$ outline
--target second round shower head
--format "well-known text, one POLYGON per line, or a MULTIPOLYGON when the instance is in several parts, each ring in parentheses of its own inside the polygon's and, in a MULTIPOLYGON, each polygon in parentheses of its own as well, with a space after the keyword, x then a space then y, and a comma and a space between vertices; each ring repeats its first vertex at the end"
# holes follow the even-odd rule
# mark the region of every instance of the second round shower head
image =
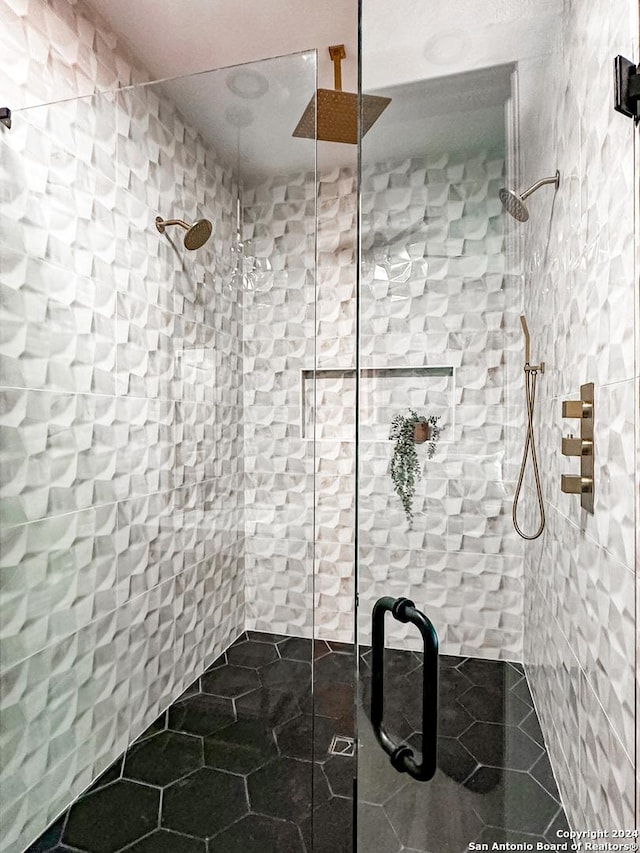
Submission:
POLYGON ((189 250, 195 250, 201 247, 210 238, 212 231, 212 223, 206 219, 202 219, 198 220, 191 225, 179 219, 165 220, 158 215, 155 220, 156 229, 163 234, 167 225, 178 225, 186 229, 186 233, 184 237, 184 246, 189 250))
POLYGON ((518 221, 523 222, 528 220, 529 216, 529 212, 527 207, 520 195, 513 191, 502 187, 499 191, 499 197, 505 211, 518 221))
POLYGON ((554 184, 557 190, 559 185, 560 173, 556 170, 555 175, 538 181, 526 190, 521 193, 517 193, 514 191, 503 187, 499 191, 499 197, 505 211, 518 221, 523 222, 529 220, 529 211, 524 201, 542 186, 550 184, 554 184))

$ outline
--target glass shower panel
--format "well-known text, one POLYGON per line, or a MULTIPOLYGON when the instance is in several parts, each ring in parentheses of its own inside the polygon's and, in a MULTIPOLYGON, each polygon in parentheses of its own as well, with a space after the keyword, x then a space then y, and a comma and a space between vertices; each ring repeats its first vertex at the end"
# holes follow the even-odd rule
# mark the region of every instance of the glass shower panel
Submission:
POLYGON ((12 128, 1 127, 0 262, 0 392, 1 400, 0 435, 1 499, 0 520, 0 585, 2 732, 2 827, 7 850, 23 850, 126 744, 127 720, 114 707, 126 696, 124 654, 114 641, 118 630, 114 614, 117 603, 115 471, 115 296, 110 266, 117 242, 112 220, 116 163, 115 96, 108 94, 13 112, 12 128))
MULTIPOLYGON (((637 55, 638 5, 628 0, 598 0, 586 10, 577 3, 533 3, 515 19, 509 10, 466 2, 466 18, 442 3, 361 4, 363 90, 393 99, 377 125, 361 140, 359 297, 357 593, 359 656, 358 850, 444 853, 509 846, 520 849, 562 849, 571 831, 588 833, 604 846, 635 845, 638 831, 637 726, 637 554, 633 544, 637 473, 631 449, 637 438, 637 199, 637 129, 611 106, 611 57, 637 55), (525 376, 538 369, 534 425, 546 522, 541 536, 518 538, 511 517, 526 433, 525 376), (560 404, 578 398, 582 383, 592 385, 594 404, 593 510, 562 490, 561 475, 578 470, 561 438, 575 428, 560 404), (436 772, 430 780, 435 677, 427 672, 430 632, 427 617, 439 636, 439 698, 436 772), (543 186, 527 196, 528 220, 502 211, 499 190, 517 193, 543 186), (577 65, 588 69, 588 94, 570 71, 577 65), (411 422, 432 420, 432 440, 411 422), (531 365, 528 352, 521 328, 531 330, 531 365)), ((536 532, 540 515, 531 464, 522 489, 522 530, 536 532)))
POLYGON ((312 664, 313 444, 301 436, 300 375, 313 366, 315 309, 315 142, 290 136, 316 86, 315 53, 304 53, 14 112, 12 129, 2 131, 2 372, 2 678, 5 731, 2 790, 13 792, 4 821, 11 853, 25 849, 55 820, 36 848, 62 846, 93 853, 97 837, 116 850, 136 843, 204 851, 208 844, 245 848, 254 837, 275 848, 302 852, 311 830, 312 794, 311 668, 312 664))
POLYGON ((511 66, 498 66, 469 74, 451 75, 374 90, 392 101, 386 113, 362 141, 361 182, 358 493, 358 623, 359 665, 357 849, 394 853, 407 849, 424 853, 463 853, 471 842, 542 839, 565 824, 521 662, 521 543, 512 529, 510 497, 516 451, 511 426, 519 372, 513 353, 518 332, 519 294, 505 251, 505 220, 497 193, 506 180, 505 110, 511 96, 511 66))

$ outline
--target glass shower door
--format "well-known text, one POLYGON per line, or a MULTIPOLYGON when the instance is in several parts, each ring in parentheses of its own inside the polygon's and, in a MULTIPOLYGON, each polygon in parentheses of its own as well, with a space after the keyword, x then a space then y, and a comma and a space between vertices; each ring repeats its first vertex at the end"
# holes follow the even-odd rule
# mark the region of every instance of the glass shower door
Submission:
MULTIPOLYGON (((506 418, 511 367, 500 317, 508 314, 511 298, 503 253, 504 220, 495 199, 504 179, 504 149, 448 152, 366 162, 367 138, 363 143, 359 443, 358 622, 359 664, 357 849, 391 853, 464 853, 472 843, 517 841, 535 844, 554 837, 566 824, 517 647, 518 544, 510 529, 510 501, 504 469, 509 437, 499 423, 506 418)), ((390 92, 399 109, 416 97, 398 88, 390 92)))
MULTIPOLYGON (((635 849, 638 835, 637 718, 637 549, 634 543, 637 494, 637 310, 637 128, 611 106, 611 59, 619 53, 637 62, 638 7, 636 2, 532 3, 514 19, 507 10, 472 1, 464 4, 475 25, 453 18, 451 4, 362 4, 362 77, 365 91, 391 98, 390 107, 361 141, 359 291, 356 594, 358 659, 357 850, 381 853, 451 853, 496 849, 571 850, 570 831, 588 833, 593 849, 635 849), (514 531, 511 514, 525 436, 524 345, 519 324, 523 314, 531 331, 531 361, 547 363, 537 385, 536 432, 546 516, 544 534, 525 543, 514 531), (573 427, 563 416, 562 401, 575 400, 586 381, 595 386, 593 514, 561 489, 561 475, 578 470, 560 441, 573 427), (502 210, 498 191, 530 186, 559 169, 558 187, 530 198, 528 221, 516 221, 502 210), (437 680, 420 632, 430 633, 429 619, 439 639, 437 680), (436 771, 428 778, 433 762, 432 715, 438 691, 436 771), (571 71, 578 65, 589 73, 586 90, 571 71)), ((522 511, 528 531, 539 524, 532 471, 524 479, 522 511)))
POLYGON ((511 98, 513 68, 502 66, 468 75, 452 75, 373 90, 392 99, 387 113, 362 141, 359 323, 357 624, 359 652, 357 814, 357 850, 381 853, 462 853, 498 842, 545 843, 567 826, 523 668, 521 650, 521 545, 512 528, 510 495, 517 422, 513 421, 520 379, 517 350, 518 279, 506 248, 507 225, 497 196, 510 171, 504 118, 511 98), (474 109, 468 89, 484 104, 474 109))

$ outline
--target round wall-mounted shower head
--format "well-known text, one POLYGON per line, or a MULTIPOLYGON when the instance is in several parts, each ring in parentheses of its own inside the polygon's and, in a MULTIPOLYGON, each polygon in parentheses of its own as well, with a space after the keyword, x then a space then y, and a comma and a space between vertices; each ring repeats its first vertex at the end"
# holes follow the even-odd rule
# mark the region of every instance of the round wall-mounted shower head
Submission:
POLYGON ((206 219, 200 219, 195 222, 188 230, 184 238, 184 245, 189 250, 195 250, 201 247, 210 238, 212 231, 212 223, 206 219))
POLYGON ((558 189, 560 178, 560 172, 556 170, 555 176, 542 179, 538 181, 526 190, 519 194, 512 190, 505 188, 499 189, 499 197, 505 211, 517 220, 521 222, 526 222, 529 218, 529 210, 524 202, 528 197, 544 185, 552 184, 558 189))
POLYGON ((206 219, 201 219, 190 225, 183 221, 178 219, 168 220, 164 220, 158 215, 155 220, 156 229, 163 234, 167 225, 178 225, 184 228, 186 232, 184 239, 185 248, 189 250, 195 250, 201 247, 210 238, 212 231, 212 223, 206 219))
POLYGON ((499 191, 499 197, 505 211, 518 221, 523 222, 529 220, 529 213, 527 208, 521 197, 513 191, 502 187, 499 191))

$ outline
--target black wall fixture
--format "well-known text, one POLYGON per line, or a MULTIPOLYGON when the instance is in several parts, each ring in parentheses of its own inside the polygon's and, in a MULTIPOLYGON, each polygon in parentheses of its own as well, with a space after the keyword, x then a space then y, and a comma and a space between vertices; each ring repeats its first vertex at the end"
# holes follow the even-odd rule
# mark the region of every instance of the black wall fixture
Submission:
POLYGON ((614 109, 626 116, 634 119, 637 124, 640 119, 640 77, 637 66, 623 56, 619 55, 614 58, 614 109))

